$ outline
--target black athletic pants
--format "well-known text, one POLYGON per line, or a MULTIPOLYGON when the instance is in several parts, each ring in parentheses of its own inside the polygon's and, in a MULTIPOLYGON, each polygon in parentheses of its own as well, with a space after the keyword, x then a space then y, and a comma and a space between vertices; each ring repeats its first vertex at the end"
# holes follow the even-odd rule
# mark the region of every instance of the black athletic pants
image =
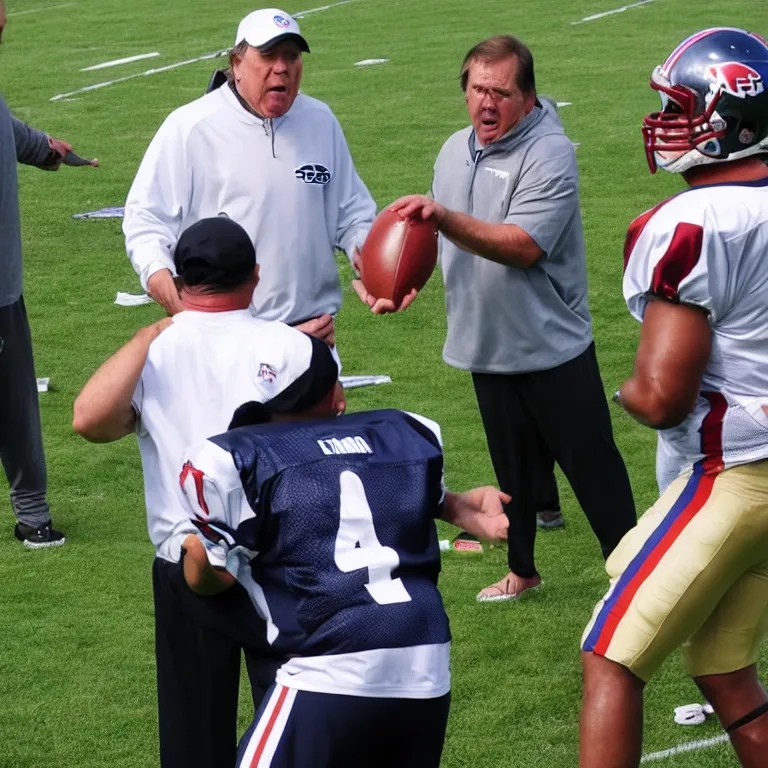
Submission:
POLYGON ((238 584, 217 596, 205 597, 194 594, 184 581, 181 563, 173 563, 156 558, 153 564, 160 755, 161 768, 235 768, 237 748, 237 721, 241 650, 245 651, 246 663, 252 690, 254 712, 258 710, 265 691, 273 684, 277 667, 283 662, 269 655, 264 623, 259 619, 245 590, 238 584))
POLYGON ((508 558, 510 569, 520 577, 535 576, 534 550, 537 502, 536 493, 537 480, 551 468, 552 457, 565 474, 599 541, 604 557, 609 555, 623 536, 636 522, 635 507, 626 467, 614 442, 610 418, 593 343, 584 352, 569 362, 549 370, 514 375, 473 373, 473 381, 490 453, 499 486, 513 498, 506 508, 510 521, 508 540, 508 558))

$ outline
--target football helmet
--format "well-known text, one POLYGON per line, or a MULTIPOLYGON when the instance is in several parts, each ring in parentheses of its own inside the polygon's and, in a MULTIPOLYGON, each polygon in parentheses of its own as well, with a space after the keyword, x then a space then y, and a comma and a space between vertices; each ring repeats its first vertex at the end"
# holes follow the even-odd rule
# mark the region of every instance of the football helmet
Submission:
POLYGON ((699 32, 679 44, 663 65, 655 67, 649 85, 661 95, 661 111, 650 114, 644 120, 642 127, 649 166, 653 174, 659 166, 670 172, 680 173, 697 165, 735 160, 761 152, 768 152, 768 43, 760 36, 740 29, 720 27, 699 32))

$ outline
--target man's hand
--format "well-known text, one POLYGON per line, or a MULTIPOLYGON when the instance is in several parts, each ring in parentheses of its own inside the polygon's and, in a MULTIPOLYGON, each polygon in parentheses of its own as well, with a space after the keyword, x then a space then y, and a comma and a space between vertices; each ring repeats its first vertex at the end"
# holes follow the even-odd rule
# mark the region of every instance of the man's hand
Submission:
POLYGON ((510 496, 491 486, 484 486, 459 494, 447 492, 445 502, 443 519, 480 539, 494 541, 506 539, 509 522, 502 505, 511 501, 510 496))
POLYGON ((311 319, 295 326, 296 329, 325 342, 331 347, 335 347, 335 322, 333 316, 325 314, 315 318, 311 319))
POLYGON ((136 334, 137 337, 142 337, 149 345, 166 329, 173 323, 173 317, 166 317, 139 330, 136 334))
POLYGON ((67 152, 72 151, 72 146, 64 141, 49 137, 48 141, 49 149, 49 153, 43 164, 39 166, 42 170, 51 171, 55 171, 59 169, 67 152))
POLYGON ((177 314, 183 310, 183 307, 178 290, 171 272, 169 269, 161 269, 151 275, 148 280, 148 294, 158 303, 171 315, 177 314))
POLYGON ((448 210, 430 197, 425 195, 409 195, 401 198, 392 203, 388 208, 397 213, 404 218, 419 218, 425 220, 431 220, 439 230, 448 210))
MULTIPOLYGON (((417 295, 416 289, 412 289, 403 299, 398 307, 392 300, 376 298, 367 291, 361 279, 357 278, 352 280, 352 287, 362 302, 368 305, 374 314, 385 314, 405 310, 413 301, 417 295)), ((359 251, 356 248, 353 258, 353 265, 358 275, 361 271, 361 259, 359 251)))
POLYGON ((467 491, 464 495, 470 503, 476 509, 474 516, 477 525, 485 533, 474 533, 478 538, 490 540, 506 540, 509 521, 505 513, 503 505, 511 501, 511 497, 507 494, 492 486, 484 486, 467 491))

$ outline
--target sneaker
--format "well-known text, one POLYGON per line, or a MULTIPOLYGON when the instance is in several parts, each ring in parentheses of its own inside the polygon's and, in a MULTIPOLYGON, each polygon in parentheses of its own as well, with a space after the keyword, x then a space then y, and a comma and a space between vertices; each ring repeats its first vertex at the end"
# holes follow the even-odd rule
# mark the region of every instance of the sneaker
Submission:
POLYGON ((53 523, 49 522, 41 525, 36 528, 21 523, 17 523, 14 530, 15 537, 20 541, 22 541, 25 547, 31 549, 40 549, 60 546, 65 543, 65 538, 64 534, 51 528, 53 523))
POLYGON ((563 528, 565 527, 565 522, 561 511, 543 511, 537 513, 537 525, 539 529, 547 530, 563 528))

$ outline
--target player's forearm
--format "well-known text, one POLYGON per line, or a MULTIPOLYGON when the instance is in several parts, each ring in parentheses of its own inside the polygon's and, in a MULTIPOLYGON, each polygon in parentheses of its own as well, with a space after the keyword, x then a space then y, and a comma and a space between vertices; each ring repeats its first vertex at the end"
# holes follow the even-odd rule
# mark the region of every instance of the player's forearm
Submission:
POLYGON ((496 263, 521 269, 526 269, 533 265, 543 254, 537 244, 520 228, 512 224, 490 224, 467 214, 451 211, 447 211, 439 226, 441 233, 461 248, 496 263))
POLYGON ((234 577, 225 570, 216 568, 208 564, 200 567, 185 557, 183 566, 185 580, 192 591, 202 596, 214 596, 230 588, 235 582, 234 577))
POLYGON ((210 563, 204 548, 196 535, 188 535, 183 544, 185 552, 183 562, 183 570, 185 581, 192 591, 203 596, 212 596, 220 593, 231 587, 236 582, 235 577, 223 568, 215 568, 210 563))
POLYGON ((135 422, 135 413, 132 406, 132 399, 143 369, 150 344, 158 336, 153 326, 142 329, 127 343, 103 364, 91 377, 75 401, 74 407, 73 430, 91 442, 108 442, 119 439, 133 430, 135 422))

